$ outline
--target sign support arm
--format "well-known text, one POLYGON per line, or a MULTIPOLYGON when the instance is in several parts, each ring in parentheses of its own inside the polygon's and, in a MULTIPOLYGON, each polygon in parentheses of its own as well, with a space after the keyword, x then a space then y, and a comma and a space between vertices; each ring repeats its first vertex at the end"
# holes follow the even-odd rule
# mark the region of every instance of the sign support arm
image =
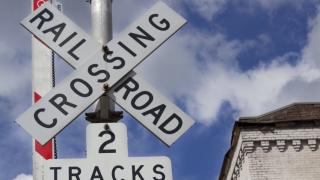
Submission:
MULTIPOLYGON (((91 11, 92 33, 93 37, 102 45, 107 44, 112 38, 112 0, 91 0, 91 11)), ((115 112, 115 103, 109 98, 108 93, 108 86, 107 84, 103 87, 106 92, 95 104, 95 112, 90 113, 86 113, 86 119, 90 122, 96 123, 103 122, 114 122, 120 120, 122 117, 122 112, 115 112)), ((101 47, 101 50, 105 53, 107 47, 101 47)))

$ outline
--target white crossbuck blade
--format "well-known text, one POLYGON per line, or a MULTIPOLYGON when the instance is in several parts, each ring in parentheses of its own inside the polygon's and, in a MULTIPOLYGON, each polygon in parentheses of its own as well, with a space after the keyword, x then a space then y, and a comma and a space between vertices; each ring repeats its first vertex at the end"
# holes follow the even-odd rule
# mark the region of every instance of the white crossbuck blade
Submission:
POLYGON ((173 143, 188 129, 193 125, 194 121, 177 107, 140 78, 133 72, 126 76, 129 72, 171 36, 185 24, 186 20, 176 13, 162 2, 158 2, 141 17, 115 38, 107 44, 110 55, 103 59, 102 45, 84 32, 81 29, 49 3, 46 3, 22 21, 21 24, 57 53, 67 62, 73 67, 77 69, 36 104, 31 107, 17 119, 17 123, 19 124, 36 139, 41 143, 44 144, 58 133, 70 123, 89 106, 104 93, 103 84, 108 84, 112 89, 109 94, 111 98, 148 129, 169 146, 173 143))

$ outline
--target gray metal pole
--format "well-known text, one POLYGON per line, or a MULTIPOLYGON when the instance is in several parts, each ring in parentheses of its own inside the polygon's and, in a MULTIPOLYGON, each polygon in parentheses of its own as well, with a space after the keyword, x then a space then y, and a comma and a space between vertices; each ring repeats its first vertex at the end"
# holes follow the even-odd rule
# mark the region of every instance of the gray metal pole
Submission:
POLYGON ((92 0, 91 3, 91 14, 92 30, 92 34, 101 44, 105 44, 112 39, 112 0, 92 0))
MULTIPOLYGON (((103 46, 112 39, 112 0, 91 0, 91 14, 92 30, 92 34, 103 46)), ((87 113, 87 120, 94 123, 101 122, 114 122, 118 120, 123 116, 120 112, 115 112, 115 106, 113 101, 105 93, 99 100, 96 106, 96 113, 87 113)))

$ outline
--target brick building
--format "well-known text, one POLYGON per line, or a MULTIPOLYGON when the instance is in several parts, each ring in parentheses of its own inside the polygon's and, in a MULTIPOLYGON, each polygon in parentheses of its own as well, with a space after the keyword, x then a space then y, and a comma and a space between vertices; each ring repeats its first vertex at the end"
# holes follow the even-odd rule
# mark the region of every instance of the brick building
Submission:
POLYGON ((235 123, 232 136, 231 147, 225 156, 220 175, 218 180, 320 180, 320 151, 318 148, 320 141, 320 103, 296 103, 263 115, 255 117, 247 117, 241 118, 235 123))

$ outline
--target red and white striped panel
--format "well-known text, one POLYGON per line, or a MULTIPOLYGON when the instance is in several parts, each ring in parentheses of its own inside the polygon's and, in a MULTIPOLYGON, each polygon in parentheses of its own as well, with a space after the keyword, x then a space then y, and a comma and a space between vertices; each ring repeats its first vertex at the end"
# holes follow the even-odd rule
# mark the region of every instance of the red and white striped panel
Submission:
MULTIPOLYGON (((54 157, 54 144, 53 140, 50 140, 47 144, 43 145, 42 145, 37 141, 35 139, 35 151, 40 154, 43 158, 47 160, 49 159, 53 159, 54 157)), ((36 92, 34 92, 34 101, 35 103, 42 98, 41 97, 37 92, 36 92)))
MULTIPOLYGON (((53 58, 52 51, 35 37, 32 37, 32 77, 33 99, 34 104, 43 97, 47 93, 52 89, 54 83, 53 80, 53 58)), ((46 145, 43 146, 35 140, 33 142, 33 180, 43 180, 43 171, 44 161, 55 158, 54 156, 55 152, 55 145, 54 140, 49 141, 46 145)), ((35 10, 44 3, 49 0, 32 0, 32 10, 35 10)))

